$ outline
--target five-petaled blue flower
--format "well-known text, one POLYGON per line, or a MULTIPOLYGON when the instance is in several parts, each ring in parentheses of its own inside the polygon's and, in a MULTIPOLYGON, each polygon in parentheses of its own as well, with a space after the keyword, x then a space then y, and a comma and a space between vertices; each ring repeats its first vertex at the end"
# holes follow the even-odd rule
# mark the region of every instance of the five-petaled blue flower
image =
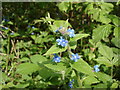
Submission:
POLYGON ((70 58, 70 59, 75 61, 75 62, 79 61, 77 60, 80 59, 80 55, 79 57, 78 53, 74 54, 72 54, 70 58))
POLYGON ((60 62, 61 60, 60 61, 61 57, 60 57, 55 54, 54 55, 53 61, 56 62, 60 62))
POLYGON ((71 88, 73 88, 73 85, 74 79, 68 83, 68 86, 71 88))
POLYGON ((75 36, 74 31, 74 29, 69 28, 67 31, 70 37, 74 37, 75 36))
POLYGON ((63 47, 67 46, 68 41, 64 39, 63 38, 61 35, 60 39, 55 40, 59 43, 57 44, 60 45, 63 47))
POLYGON ((100 71, 99 66, 100 65, 95 65, 94 67, 94 71, 97 72, 99 72, 100 71))

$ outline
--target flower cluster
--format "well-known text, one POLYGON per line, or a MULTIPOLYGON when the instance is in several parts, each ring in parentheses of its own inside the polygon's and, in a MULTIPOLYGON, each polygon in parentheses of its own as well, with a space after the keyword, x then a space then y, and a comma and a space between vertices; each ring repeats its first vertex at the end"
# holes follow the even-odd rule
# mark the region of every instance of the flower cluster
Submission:
POLYGON ((63 47, 67 46, 68 41, 64 39, 63 38, 61 35, 60 39, 55 40, 59 43, 57 44, 60 45, 63 47))
POLYGON ((60 57, 55 54, 54 55, 53 61, 56 62, 60 62, 61 60, 60 61, 61 57, 60 57))
POLYGON ((80 55, 79 57, 78 53, 74 54, 72 54, 70 59, 74 61, 75 62, 79 61, 77 60, 80 59, 80 55))
MULTIPOLYGON (((58 45, 64 47, 68 45, 68 40, 64 39, 64 38, 66 34, 71 38, 75 36, 74 29, 68 28, 67 30, 66 28, 61 26, 62 27, 60 27, 56 30, 55 31, 55 32, 59 32, 64 36, 59 36, 61 37, 56 40, 57 44, 58 45)), ((70 54, 70 59, 74 61, 75 62, 79 61, 77 60, 81 58, 80 57, 76 52, 76 54, 71 53, 73 54, 70 54)), ((55 54, 53 60, 55 62, 60 62, 61 57, 60 57, 55 54)))
POLYGON ((100 65, 95 65, 94 67, 94 71, 97 72, 99 72, 100 71, 99 66, 100 65))
POLYGON ((74 37, 75 36, 74 31, 75 30, 70 28, 67 30, 69 37, 74 37))
POLYGON ((73 88, 73 85, 74 79, 68 83, 68 86, 71 88, 73 88))

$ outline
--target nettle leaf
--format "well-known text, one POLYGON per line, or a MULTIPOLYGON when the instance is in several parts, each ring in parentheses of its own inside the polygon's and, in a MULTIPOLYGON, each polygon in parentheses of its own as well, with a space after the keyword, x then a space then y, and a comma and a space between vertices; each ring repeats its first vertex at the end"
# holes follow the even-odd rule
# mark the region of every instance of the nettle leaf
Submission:
POLYGON ((101 9, 102 9, 109 13, 113 8, 114 7, 113 4, 109 3, 101 3, 101 6, 100 4, 101 9))
POLYGON ((112 60, 112 64, 118 66, 120 65, 118 58, 119 60, 119 54, 114 54, 114 59, 112 60))
POLYGON ((87 74, 93 76, 94 76, 94 72, 93 74, 92 69, 89 64, 82 59, 79 59, 78 62, 74 62, 74 65, 73 63, 72 67, 79 72, 81 72, 85 74, 87 74))
POLYGON ((99 72, 95 72, 95 74, 99 80, 100 80, 106 83, 107 81, 112 82, 112 77, 104 73, 99 72))
POLYGON ((114 30, 114 35, 117 39, 120 35, 120 27, 115 27, 114 30))
POLYGON ((90 35, 88 34, 76 34, 75 37, 74 37, 70 39, 71 43, 72 41, 76 41, 84 37, 88 37, 90 35))
POLYGON ((41 63, 48 60, 47 59, 47 58, 44 57, 40 55, 34 55, 30 57, 30 58, 32 62, 38 64, 36 63, 41 63))
POLYGON ((115 46, 120 48, 120 38, 114 37, 116 38, 112 38, 111 42, 112 40, 112 42, 115 46))
POLYGON ((99 57, 96 59, 94 60, 101 64, 103 64, 109 67, 113 65, 112 64, 106 57, 99 57))
POLYGON ((30 74, 38 70, 39 68, 39 66, 35 64, 29 63, 25 63, 21 64, 18 66, 17 67, 16 73, 23 74, 30 74))
POLYGON ((88 85, 100 82, 101 81, 98 81, 95 77, 91 76, 87 76, 84 81, 85 84, 88 85))
POLYGON ((100 40, 105 38, 108 37, 111 32, 111 27, 113 27, 109 24, 107 25, 103 25, 98 27, 93 30, 93 33, 92 38, 95 43, 99 42, 100 40))
POLYGON ((52 54, 61 52, 66 51, 67 47, 67 46, 62 48, 61 46, 61 48, 55 45, 54 45, 43 55, 51 55, 52 54))
POLYGON ((60 2, 62 3, 58 3, 58 5, 57 5, 59 9, 63 12, 65 11, 65 13, 68 9, 70 5, 69 2, 60 2))
POLYGON ((45 67, 46 65, 46 67, 55 71, 65 71, 66 69, 66 65, 65 67, 63 63, 59 63, 54 65, 52 64, 44 64, 45 67))
POLYGON ((99 20, 97 20, 103 23, 107 24, 111 22, 111 19, 107 17, 106 13, 105 15, 103 11, 100 12, 99 20))
POLYGON ((104 45, 99 45, 101 46, 97 49, 99 49, 99 53, 110 60, 112 60, 113 56, 113 53, 112 48, 109 47, 104 45))
POLYGON ((93 4, 92 2, 88 4, 85 10, 86 14, 88 12, 89 15, 89 11, 94 9, 93 4))

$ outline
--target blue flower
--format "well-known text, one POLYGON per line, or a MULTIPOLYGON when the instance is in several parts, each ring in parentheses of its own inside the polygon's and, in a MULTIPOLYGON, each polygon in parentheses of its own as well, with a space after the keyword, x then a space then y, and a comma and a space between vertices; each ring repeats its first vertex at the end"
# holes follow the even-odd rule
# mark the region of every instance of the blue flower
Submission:
POLYGON ((30 25, 28 25, 27 28, 30 28, 30 25))
POLYGON ((95 65, 94 67, 94 71, 97 72, 101 71, 100 70, 98 65, 95 65))
POLYGON ((31 35, 34 35, 34 32, 32 32, 31 35))
POLYGON ((61 57, 60 57, 55 54, 54 55, 53 61, 56 62, 60 62, 61 60, 60 61, 61 57))
POLYGON ((63 47, 67 46, 68 41, 64 39, 63 38, 61 35, 60 39, 55 40, 59 43, 57 44, 60 45, 63 47))
POLYGON ((70 59, 75 61, 75 62, 79 61, 77 60, 81 58, 80 57, 77 52, 76 54, 72 54, 70 59))
POLYGON ((10 35, 14 35, 14 32, 13 32, 11 33, 10 34, 10 35))
POLYGON ((9 20, 4 18, 3 21, 8 22, 9 20))
POLYGON ((71 88, 73 88, 73 85, 74 79, 68 83, 68 86, 71 88))
POLYGON ((74 37, 75 36, 74 31, 74 29, 70 29, 70 27, 67 31, 70 37, 74 37))
POLYGON ((33 29, 36 27, 32 26, 32 30, 33 29))
POLYGON ((7 27, 2 27, 2 29, 7 30, 9 28, 7 27))

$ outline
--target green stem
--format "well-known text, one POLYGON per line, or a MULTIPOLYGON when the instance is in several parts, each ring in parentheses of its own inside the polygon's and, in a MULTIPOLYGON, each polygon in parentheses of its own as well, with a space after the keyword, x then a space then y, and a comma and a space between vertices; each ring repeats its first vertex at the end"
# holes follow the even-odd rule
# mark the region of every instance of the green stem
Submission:
POLYGON ((10 46, 10 36, 8 36, 8 43, 7 50, 7 54, 6 67, 6 71, 5 71, 7 74, 8 70, 8 66, 9 58, 10 46))
POLYGON ((112 64, 111 71, 111 77, 113 77, 113 66, 112 64))
POLYGON ((79 73, 75 70, 74 70, 76 74, 77 78, 77 81, 80 88, 82 88, 82 82, 81 82, 79 73))

